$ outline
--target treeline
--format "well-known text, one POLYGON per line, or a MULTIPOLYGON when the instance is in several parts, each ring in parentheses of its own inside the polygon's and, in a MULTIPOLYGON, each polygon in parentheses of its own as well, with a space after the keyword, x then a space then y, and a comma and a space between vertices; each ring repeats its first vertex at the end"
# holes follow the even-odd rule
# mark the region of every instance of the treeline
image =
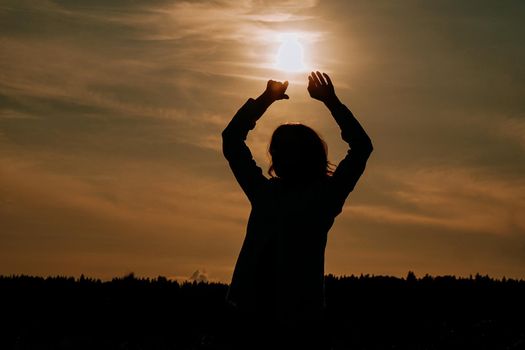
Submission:
MULTIPOLYGON (((87 278, 60 277, 0 276, 0 294, 2 329, 5 334, 0 340, 0 349, 226 349, 230 338, 235 335, 231 311, 224 301, 228 286, 221 283, 176 282, 162 277, 152 278, 138 278, 132 274, 109 281, 87 278)), ((467 278, 450 276, 417 278, 410 271, 406 278, 379 276, 326 276, 327 316, 333 349, 525 349, 525 280, 497 279, 479 275, 467 278)))

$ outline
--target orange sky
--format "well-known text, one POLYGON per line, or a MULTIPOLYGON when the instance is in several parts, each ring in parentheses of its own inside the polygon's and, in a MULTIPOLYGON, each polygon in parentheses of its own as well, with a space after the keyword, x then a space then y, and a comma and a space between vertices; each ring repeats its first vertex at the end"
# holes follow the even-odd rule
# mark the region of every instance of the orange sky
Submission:
POLYGON ((267 79, 290 80, 289 99, 273 105, 247 140, 261 168, 268 168, 266 152, 270 135, 277 125, 289 121, 300 121, 318 130, 328 143, 330 160, 337 163, 346 151, 336 125, 322 105, 308 97, 306 74, 280 71, 275 65, 283 33, 294 33, 303 48, 306 66, 330 73, 340 98, 353 110, 371 136, 375 149, 364 174, 330 233, 326 256, 326 273, 404 275, 411 269, 418 275, 471 274, 525 278, 525 45, 525 6, 521 1, 493 2, 465 1, 416 2, 366 1, 105 1, 85 0, 57 1, 0 1, 0 274, 79 275, 107 278, 133 272, 137 275, 186 278, 203 269, 211 280, 229 281, 244 235, 249 206, 221 154, 220 132, 247 98, 259 95, 267 79))

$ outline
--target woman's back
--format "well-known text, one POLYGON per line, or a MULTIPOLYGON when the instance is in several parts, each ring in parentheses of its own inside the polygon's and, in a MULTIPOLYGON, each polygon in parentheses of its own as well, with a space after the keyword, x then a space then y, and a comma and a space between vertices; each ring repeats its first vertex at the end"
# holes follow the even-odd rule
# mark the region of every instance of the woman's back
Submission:
POLYGON ((292 317, 297 313, 321 311, 324 306, 324 254, 328 232, 332 225, 337 214, 334 203, 329 196, 330 177, 320 181, 300 183, 288 183, 280 179, 275 178, 267 181, 266 187, 252 204, 252 210, 248 223, 246 238, 237 262, 230 289, 229 298, 243 308, 273 312, 280 317, 292 317))
POLYGON ((284 93, 288 84, 269 81, 265 92, 257 100, 249 99, 236 114, 223 132, 223 152, 236 179, 251 203, 252 208, 248 222, 246 234, 233 275, 228 295, 230 303, 251 320, 270 320, 285 327, 279 329, 303 329, 302 335, 308 324, 316 324, 321 320, 324 307, 324 254, 328 232, 337 216, 342 210, 345 201, 363 172, 372 149, 371 141, 350 110, 339 101, 328 76, 318 72, 309 76, 308 90, 312 97, 325 103, 341 130, 342 138, 351 146, 346 156, 339 164, 333 174, 329 171, 325 144, 313 130, 303 125, 283 125, 275 130, 270 147, 272 166, 270 170, 271 179, 266 178, 255 162, 245 142, 249 131, 255 127, 256 122, 274 101, 289 98, 284 93))

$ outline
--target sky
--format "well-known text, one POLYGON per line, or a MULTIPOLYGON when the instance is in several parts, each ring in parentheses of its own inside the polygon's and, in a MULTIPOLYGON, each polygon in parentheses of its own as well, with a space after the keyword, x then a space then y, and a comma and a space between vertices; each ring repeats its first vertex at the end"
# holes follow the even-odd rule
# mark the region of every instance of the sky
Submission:
POLYGON ((309 97, 306 88, 309 69, 330 73, 340 99, 353 111, 372 139, 375 148, 365 172, 330 232, 326 252, 326 272, 338 275, 363 274, 403 276, 410 270, 421 276, 426 274, 467 276, 478 273, 495 277, 525 278, 525 31, 525 3, 521 1, 264 1, 230 0, 204 1, 0 0, 0 274, 91 276, 106 279, 130 273, 145 277, 198 278, 228 283, 243 240, 250 206, 222 157, 220 133, 247 98, 259 96, 269 79, 289 81, 288 100, 273 104, 247 140, 259 167, 268 169, 267 148, 272 131, 284 122, 302 122, 316 129, 328 144, 330 161, 337 164, 347 151, 336 124, 322 104, 309 97), (284 43, 302 49, 301 71, 286 71, 280 62, 284 43))

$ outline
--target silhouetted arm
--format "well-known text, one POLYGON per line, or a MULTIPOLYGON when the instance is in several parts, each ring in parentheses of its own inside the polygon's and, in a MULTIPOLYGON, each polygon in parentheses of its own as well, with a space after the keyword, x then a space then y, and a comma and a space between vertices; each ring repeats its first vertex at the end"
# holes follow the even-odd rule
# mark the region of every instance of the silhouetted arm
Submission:
POLYGON ((373 149, 372 143, 368 135, 349 109, 343 104, 340 101, 336 95, 334 87, 328 74, 312 73, 309 77, 309 83, 308 90, 313 98, 317 99, 323 102, 330 111, 341 130, 342 139, 349 144, 350 148, 346 156, 339 164, 331 179, 333 184, 334 192, 334 196, 337 202, 338 210, 341 210, 345 200, 349 194, 354 188, 357 182, 364 171, 368 159, 373 149))
POLYGON ((332 177, 333 182, 337 192, 335 195, 340 203, 341 207, 349 194, 354 188, 365 169, 367 161, 373 149, 372 143, 369 137, 352 113, 344 104, 335 102, 332 104, 326 104, 340 128, 342 139, 349 144, 350 148, 345 157, 339 164, 332 177))
POLYGON ((228 161, 233 173, 241 187, 246 194, 249 200, 253 203, 259 192, 263 190, 267 179, 263 174, 261 168, 257 166, 249 149, 245 142, 249 131, 254 129, 257 121, 274 101, 281 99, 289 99, 285 93, 288 83, 282 83, 269 80, 265 91, 256 99, 250 98, 238 111, 222 133, 223 143, 223 154, 228 161))

